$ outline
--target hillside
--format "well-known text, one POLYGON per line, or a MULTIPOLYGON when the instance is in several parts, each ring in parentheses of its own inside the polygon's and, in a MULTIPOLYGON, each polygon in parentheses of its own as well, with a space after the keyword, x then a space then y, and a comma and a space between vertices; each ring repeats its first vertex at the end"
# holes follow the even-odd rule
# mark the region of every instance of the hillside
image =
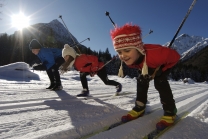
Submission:
POLYGON ((183 63, 182 61, 182 64, 195 66, 204 71, 206 71, 208 68, 208 45, 203 49, 201 50, 197 53, 187 60, 186 59, 183 63))

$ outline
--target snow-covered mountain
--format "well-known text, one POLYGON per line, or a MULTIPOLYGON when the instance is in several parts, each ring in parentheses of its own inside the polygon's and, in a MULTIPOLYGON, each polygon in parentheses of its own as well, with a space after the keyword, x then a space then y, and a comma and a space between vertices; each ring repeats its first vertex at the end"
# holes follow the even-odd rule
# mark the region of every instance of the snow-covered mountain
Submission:
MULTIPOLYGON (((181 35, 175 39, 174 44, 173 42, 172 48, 176 50, 181 56, 181 59, 182 61, 187 59, 191 57, 198 52, 207 46, 208 46, 208 38, 206 38, 198 36, 190 36, 187 34, 183 34, 181 35)), ((169 46, 167 45, 171 42, 169 42, 165 44, 165 46, 169 46)))
POLYGON ((61 23, 56 19, 46 24, 42 23, 42 26, 40 26, 40 29, 44 29, 45 27, 47 28, 51 28, 53 31, 53 36, 54 36, 56 40, 63 42, 66 42, 66 40, 71 41, 67 43, 71 44, 78 43, 77 39, 64 27, 62 23, 61 23))
POLYGON ((64 44, 66 43, 71 44, 78 43, 77 39, 66 29, 62 23, 61 23, 56 19, 48 23, 39 23, 29 26, 31 27, 25 28, 21 31, 17 31, 14 33, 15 37, 20 38, 20 37, 24 37, 24 40, 29 41, 34 38, 40 40, 44 42, 50 39, 50 41, 59 42, 64 44))

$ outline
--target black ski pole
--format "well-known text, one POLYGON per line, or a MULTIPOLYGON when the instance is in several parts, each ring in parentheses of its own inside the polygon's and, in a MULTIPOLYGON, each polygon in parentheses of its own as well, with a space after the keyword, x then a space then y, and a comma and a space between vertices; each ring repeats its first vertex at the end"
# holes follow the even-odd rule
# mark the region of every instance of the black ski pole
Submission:
POLYGON ((71 46, 72 47, 76 46, 76 45, 80 44, 85 41, 88 40, 90 41, 90 38, 88 38, 84 40, 71 46))
POLYGON ((143 37, 141 38, 144 39, 145 38, 152 33, 153 33, 153 30, 150 29, 149 33, 147 34, 143 37))
POLYGON ((70 36, 74 43, 75 43, 72 36, 67 27, 63 19, 62 20, 62 15, 59 15, 59 17, 62 21, 70 36))
MULTIPOLYGON (((75 42, 73 38, 71 33, 69 31, 63 19, 62 20, 62 15, 59 15, 59 19, 60 17, 62 21, 70 36, 73 41, 74 44, 75 44, 75 42)), ((75 45, 72 46, 76 46, 80 54, 81 54, 81 52, 77 45, 75 45)))
POLYGON ((116 26, 112 19, 111 18, 109 14, 110 14, 110 13, 106 11, 105 13, 107 17, 108 16, 114 27, 115 29, 116 27, 116 26))
POLYGON ((177 36, 185 21, 193 8, 197 0, 194 0, 191 5, 187 13, 179 27, 174 36, 168 47, 170 48, 172 45, 172 44, 177 36))

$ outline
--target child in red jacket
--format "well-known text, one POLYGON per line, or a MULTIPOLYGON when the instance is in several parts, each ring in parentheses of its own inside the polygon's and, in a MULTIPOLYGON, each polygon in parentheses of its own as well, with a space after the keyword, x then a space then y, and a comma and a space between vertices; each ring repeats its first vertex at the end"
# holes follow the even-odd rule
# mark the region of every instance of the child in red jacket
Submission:
POLYGON ((168 126, 172 125, 174 121, 177 111, 170 86, 166 76, 170 73, 171 66, 172 67, 180 60, 180 55, 176 51, 166 47, 162 47, 161 45, 151 44, 143 44, 141 37, 141 31, 140 27, 136 25, 127 24, 122 27, 117 27, 111 31, 111 36, 113 43, 114 48, 118 54, 121 61, 131 68, 135 68, 139 69, 141 73, 137 80, 137 95, 135 105, 132 110, 128 112, 128 114, 122 117, 122 121, 126 122, 137 118, 143 115, 145 111, 145 107, 147 102, 147 94, 149 86, 149 81, 154 79, 154 85, 156 89, 159 93, 164 112, 164 116, 162 116, 160 121, 156 125, 158 129, 162 130, 168 126))
POLYGON ((89 91, 88 84, 86 77, 88 75, 94 76, 96 73, 102 81, 107 85, 111 85, 116 87, 116 96, 122 89, 122 85, 119 83, 115 81, 111 80, 108 79, 106 70, 103 62, 99 62, 97 56, 92 55, 80 54, 82 55, 77 55, 74 49, 67 44, 66 45, 65 43, 64 48, 62 51, 62 56, 65 60, 65 62, 63 65, 62 70, 63 72, 67 72, 73 66, 74 66, 76 70, 80 71, 80 79, 82 84, 83 90, 80 95, 79 93, 76 97, 87 96, 89 95, 89 91))

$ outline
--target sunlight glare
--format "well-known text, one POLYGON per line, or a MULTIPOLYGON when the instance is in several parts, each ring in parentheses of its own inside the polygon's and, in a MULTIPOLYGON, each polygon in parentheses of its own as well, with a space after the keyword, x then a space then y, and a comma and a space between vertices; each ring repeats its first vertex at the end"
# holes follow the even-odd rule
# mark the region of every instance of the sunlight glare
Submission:
POLYGON ((12 27, 16 27, 17 29, 21 30, 26 27, 29 26, 29 17, 27 17, 22 13, 18 13, 20 14, 13 15, 12 18, 12 27))

